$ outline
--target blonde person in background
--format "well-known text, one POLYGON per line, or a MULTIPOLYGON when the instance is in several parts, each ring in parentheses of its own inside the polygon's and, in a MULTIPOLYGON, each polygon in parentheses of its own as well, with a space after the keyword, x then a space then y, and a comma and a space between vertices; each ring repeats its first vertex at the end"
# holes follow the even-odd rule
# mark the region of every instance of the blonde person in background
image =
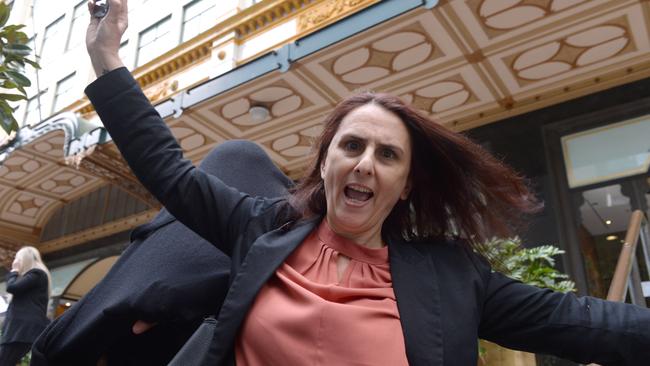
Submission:
POLYGON ((20 249, 16 254, 11 270, 7 276, 7 292, 13 295, 7 311, 2 330, 2 336, 0 344, 0 366, 14 366, 30 349, 34 341, 45 328, 49 322, 46 313, 51 285, 51 280, 49 271, 42 261, 40 254, 36 248, 28 246, 20 249))

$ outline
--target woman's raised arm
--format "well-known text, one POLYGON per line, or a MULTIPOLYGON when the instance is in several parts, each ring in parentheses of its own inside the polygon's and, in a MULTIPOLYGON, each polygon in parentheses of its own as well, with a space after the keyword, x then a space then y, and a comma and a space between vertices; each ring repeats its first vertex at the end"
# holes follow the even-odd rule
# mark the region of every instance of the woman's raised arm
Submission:
MULTIPOLYGON (((87 41, 88 51, 98 76, 96 80, 86 88, 86 92, 108 132, 138 179, 168 210, 171 214, 188 227, 214 244, 228 255, 244 230, 249 218, 264 213, 271 203, 263 199, 254 199, 229 187, 216 178, 198 169, 188 160, 183 158, 182 149, 156 110, 143 93, 138 84, 118 58, 119 42, 127 26, 126 17, 128 13, 126 0, 109 0, 109 12, 103 19, 93 18, 88 29, 87 41)), ((88 7, 92 15, 93 3, 88 7)))

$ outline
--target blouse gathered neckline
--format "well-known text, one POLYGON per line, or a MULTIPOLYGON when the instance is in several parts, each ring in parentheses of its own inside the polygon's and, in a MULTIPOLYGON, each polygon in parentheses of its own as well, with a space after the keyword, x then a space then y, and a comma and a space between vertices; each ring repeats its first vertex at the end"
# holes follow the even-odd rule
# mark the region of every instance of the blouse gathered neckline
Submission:
POLYGON ((317 237, 321 243, 342 254, 354 260, 371 264, 384 264, 388 263, 388 247, 384 246, 380 248, 371 248, 355 242, 354 241, 334 232, 329 225, 326 220, 323 220, 317 229, 316 233, 317 237))

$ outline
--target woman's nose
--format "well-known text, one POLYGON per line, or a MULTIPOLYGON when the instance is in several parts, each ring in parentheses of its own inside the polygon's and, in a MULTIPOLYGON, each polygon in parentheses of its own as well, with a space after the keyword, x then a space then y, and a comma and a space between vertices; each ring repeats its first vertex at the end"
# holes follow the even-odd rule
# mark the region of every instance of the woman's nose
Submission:
POLYGON ((365 153, 361 156, 355 168, 355 173, 363 175, 367 175, 370 176, 374 174, 374 163, 373 159, 372 154, 365 153))

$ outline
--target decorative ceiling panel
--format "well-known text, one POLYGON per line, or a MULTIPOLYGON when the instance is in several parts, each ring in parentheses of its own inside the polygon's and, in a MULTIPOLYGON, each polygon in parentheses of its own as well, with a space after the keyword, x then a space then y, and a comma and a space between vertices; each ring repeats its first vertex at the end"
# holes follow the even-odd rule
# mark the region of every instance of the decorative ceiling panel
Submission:
POLYGON ((304 119, 330 106, 321 94, 313 87, 292 73, 287 73, 264 78, 244 87, 235 90, 205 103, 198 108, 194 108, 190 114, 195 123, 202 125, 208 130, 212 130, 224 138, 244 138, 255 139, 256 136, 283 129, 299 120, 304 119), (263 107, 268 111, 268 115, 261 119, 253 119, 249 112, 251 107, 263 107))
POLYGON ((169 125, 173 134, 176 138, 183 149, 185 157, 191 160, 195 163, 204 156, 219 143, 223 142, 226 139, 204 124, 197 123, 188 116, 183 116, 176 120, 169 122, 169 125))
POLYGON ((475 109, 487 106, 498 106, 498 102, 475 68, 467 66, 430 77, 391 91, 401 97, 406 101, 441 120, 445 119, 447 116, 473 112, 475 109))
POLYGON ((60 203, 53 199, 47 197, 34 194, 27 192, 15 191, 9 193, 0 206, 0 219, 9 221, 16 224, 29 227, 38 227, 41 220, 45 219, 47 214, 51 211, 52 207, 60 203))
POLYGON ((433 13, 420 11, 403 17, 398 21, 393 21, 361 36, 354 37, 327 51, 300 62, 305 65, 303 74, 310 78, 312 83, 323 85, 334 93, 333 97, 336 101, 358 90, 385 90, 388 85, 401 84, 414 77, 422 77, 433 69, 441 71, 448 69, 453 61, 464 60, 462 53, 433 13))
POLYGON ((515 94, 529 91, 559 82, 568 83, 580 77, 593 77, 610 68, 625 67, 626 64, 634 64, 639 56, 648 55, 650 48, 648 37, 648 30, 644 25, 642 8, 638 5, 610 13, 605 16, 575 25, 553 34, 504 51, 488 57, 489 61, 501 78, 509 93, 515 94))
POLYGON ((22 151, 49 159, 59 160, 64 157, 64 151, 65 133, 61 130, 55 130, 40 137, 36 140, 25 146, 22 151))
POLYGON ((314 139, 318 137, 323 130, 321 121, 323 117, 312 120, 311 125, 303 124, 294 126, 264 137, 258 141, 266 150, 274 161, 284 168, 285 172, 291 172, 290 167, 297 165, 302 167, 309 158, 314 139))
POLYGON ((614 0, 476 0, 458 1, 454 0, 440 9, 456 27, 460 34, 472 44, 471 48, 480 48, 487 51, 492 48, 508 46, 513 42, 520 42, 529 37, 535 37, 541 34, 550 34, 568 24, 583 22, 588 15, 595 14, 618 6, 623 2, 614 0))

